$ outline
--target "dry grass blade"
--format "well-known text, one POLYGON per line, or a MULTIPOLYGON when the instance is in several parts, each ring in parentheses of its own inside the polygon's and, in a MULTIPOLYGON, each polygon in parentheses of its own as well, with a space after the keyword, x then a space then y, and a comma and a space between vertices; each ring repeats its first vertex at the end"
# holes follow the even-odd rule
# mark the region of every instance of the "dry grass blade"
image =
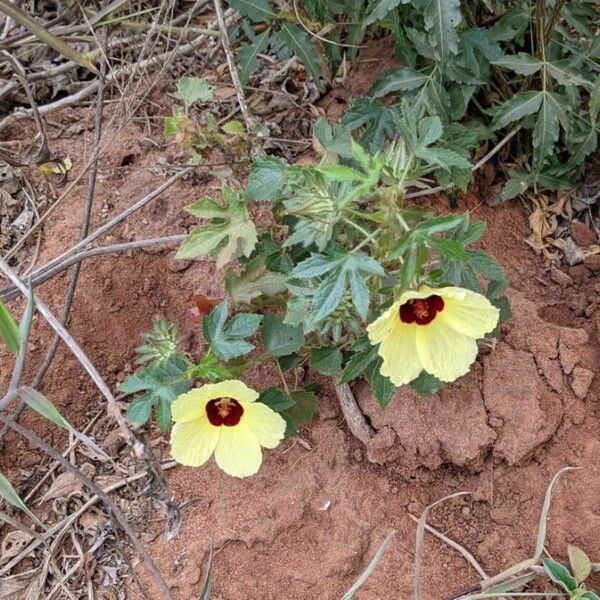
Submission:
POLYGON ((77 51, 39 24, 28 14, 12 3, 5 0, 0 0, 0 10, 29 31, 34 35, 42 42, 50 46, 62 55, 97 75, 98 71, 92 61, 84 55, 77 51))
POLYGON ((43 441, 34 433, 0 414, 0 420, 56 461, 67 471, 79 478, 85 487, 100 498, 110 510, 117 522, 130 539, 149 571, 155 578, 163 592, 165 598, 172 600, 172 595, 169 588, 157 567, 154 561, 138 538, 129 524, 124 514, 112 499, 100 488, 54 449, 43 441))
POLYGON ((436 506, 450 499, 461 496, 470 494, 472 492, 459 492, 447 496, 437 501, 425 508, 419 520, 416 535, 415 558, 415 600, 422 600, 421 581, 421 564, 426 521, 429 511, 436 506))
POLYGON ((547 519, 555 487, 561 475, 568 471, 581 469, 578 467, 566 467, 557 473, 552 480, 546 492, 541 514, 534 558, 536 561, 539 560, 544 550, 544 545, 546 537, 547 523, 547 519))
POLYGON ((377 567, 389 545, 397 532, 396 530, 392 530, 386 537, 367 567, 347 592, 343 595, 342 600, 351 600, 359 589, 370 577, 377 567))

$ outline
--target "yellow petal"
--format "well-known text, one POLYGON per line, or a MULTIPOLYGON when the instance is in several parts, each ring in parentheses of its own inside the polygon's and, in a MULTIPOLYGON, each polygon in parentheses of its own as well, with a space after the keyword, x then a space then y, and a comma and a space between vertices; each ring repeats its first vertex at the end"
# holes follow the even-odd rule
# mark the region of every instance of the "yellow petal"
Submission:
POLYGON ((258 439, 242 420, 238 425, 230 427, 224 426, 220 427, 220 436, 215 451, 215 459, 219 467, 227 474, 237 477, 245 477, 255 474, 258 470, 262 461, 262 454, 258 439))
POLYGON ((439 289, 435 292, 444 299, 444 309, 435 317, 442 320, 459 333, 477 339, 481 338, 493 331, 497 324, 500 312, 485 296, 466 289, 453 287, 439 289))
POLYGON ((442 381, 450 382, 467 373, 477 355, 477 345, 475 339, 459 333, 450 327, 441 319, 436 318, 430 325, 416 327, 416 350, 424 369, 442 381))
POLYGON ((172 417, 175 422, 184 422, 194 420, 204 416, 207 402, 216 398, 228 397, 236 399, 241 403, 250 403, 255 401, 260 396, 257 392, 245 385, 242 381, 236 380, 226 380, 221 382, 212 384, 207 384, 179 396, 172 404, 172 417))
POLYGON ((367 327, 368 337, 372 344, 379 344, 385 336, 389 334, 399 314, 400 301, 396 302, 367 327))
POLYGON ((276 447, 283 438, 286 427, 286 422, 280 415, 264 404, 260 402, 244 405, 243 421, 257 438, 261 446, 272 449, 276 447))
POLYGON ((388 377, 397 386, 407 384, 419 375, 423 368, 416 349, 416 326, 402 323, 397 315, 394 325, 390 332, 382 341, 379 348, 379 354, 384 359, 380 370, 381 374, 388 377))
POLYGON ((172 430, 171 437, 171 456, 179 463, 183 465, 196 467, 202 465, 209 459, 216 447, 220 436, 220 428, 211 425, 205 415, 204 418, 175 423, 172 430))

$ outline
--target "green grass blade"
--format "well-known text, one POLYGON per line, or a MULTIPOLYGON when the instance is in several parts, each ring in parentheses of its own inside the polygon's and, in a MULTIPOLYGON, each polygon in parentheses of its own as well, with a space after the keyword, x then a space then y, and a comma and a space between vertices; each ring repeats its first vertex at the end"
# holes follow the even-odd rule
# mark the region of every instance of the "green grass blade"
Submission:
POLYGON ((0 0, 0 11, 11 17, 16 22, 31 32, 34 36, 54 49, 62 55, 97 75, 99 74, 97 68, 90 59, 83 54, 77 51, 39 24, 27 13, 7 0, 0 0))
POLYGON ((26 513, 30 518, 44 529, 46 528, 43 524, 27 507, 14 488, 8 480, 0 472, 0 497, 10 504, 26 513))
POLYGON ((354 583, 350 589, 346 592, 342 598, 342 600, 351 600, 360 587, 366 582, 375 570, 396 533, 396 530, 392 530, 387 536, 379 548, 371 561, 367 567, 354 583))
POLYGON ((14 319, 2 301, 0 301, 0 336, 11 353, 17 353, 19 349, 19 340, 20 340, 18 327, 14 319))
POLYGON ((202 591, 199 600, 210 600, 211 594, 212 583, 213 561, 213 546, 211 541, 206 574, 202 591))
POLYGON ((75 429, 61 414, 51 401, 35 389, 28 386, 25 386, 19 389, 19 394, 25 403, 42 416, 55 424, 68 430, 85 445, 104 458, 110 460, 110 457, 92 440, 86 435, 75 429))

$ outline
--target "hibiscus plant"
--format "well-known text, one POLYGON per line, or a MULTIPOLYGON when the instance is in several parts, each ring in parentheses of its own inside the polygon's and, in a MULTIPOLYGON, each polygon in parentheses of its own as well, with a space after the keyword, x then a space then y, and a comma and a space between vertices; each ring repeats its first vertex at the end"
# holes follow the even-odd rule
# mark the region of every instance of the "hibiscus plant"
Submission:
POLYGON ((186 465, 202 465, 214 453, 218 465, 231 475, 246 476, 259 470, 262 447, 272 448, 312 418, 318 402, 318 386, 302 384, 306 365, 314 373, 333 378, 340 385, 364 378, 383 408, 390 402, 397 386, 408 384, 426 396, 469 371, 481 344, 497 335, 499 323, 511 315, 504 293, 509 282, 493 256, 471 246, 484 235, 486 223, 472 220, 469 212, 440 214, 414 200, 435 172, 470 167, 467 155, 442 144, 443 126, 438 117, 420 118, 405 102, 396 123, 398 133, 391 144, 375 154, 368 153, 342 125, 331 126, 323 118, 315 124, 314 137, 321 156, 312 166, 288 165, 274 156, 261 156, 253 162, 245 188, 232 183, 222 188, 222 198, 203 198, 187 207, 187 211, 202 221, 181 244, 177 258, 213 257, 223 273, 228 299, 197 296, 196 314, 201 317, 204 345, 201 356, 193 359, 180 351, 177 329, 160 320, 139 350, 144 368, 121 384, 121 390, 129 394, 144 392, 131 402, 128 415, 133 422, 146 423, 154 406, 158 423, 165 430, 174 419, 170 449, 175 459, 186 465), (281 378, 281 388, 271 387, 256 393, 237 379, 247 370, 270 361, 281 378))

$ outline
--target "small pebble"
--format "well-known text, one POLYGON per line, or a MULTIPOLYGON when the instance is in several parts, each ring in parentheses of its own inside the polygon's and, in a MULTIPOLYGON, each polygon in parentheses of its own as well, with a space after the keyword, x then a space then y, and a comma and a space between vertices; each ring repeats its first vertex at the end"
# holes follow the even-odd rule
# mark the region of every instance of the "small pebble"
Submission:
POLYGON ((572 286, 574 282, 572 278, 568 274, 557 268, 553 267, 550 273, 550 278, 556 283, 562 287, 567 287, 572 286))

